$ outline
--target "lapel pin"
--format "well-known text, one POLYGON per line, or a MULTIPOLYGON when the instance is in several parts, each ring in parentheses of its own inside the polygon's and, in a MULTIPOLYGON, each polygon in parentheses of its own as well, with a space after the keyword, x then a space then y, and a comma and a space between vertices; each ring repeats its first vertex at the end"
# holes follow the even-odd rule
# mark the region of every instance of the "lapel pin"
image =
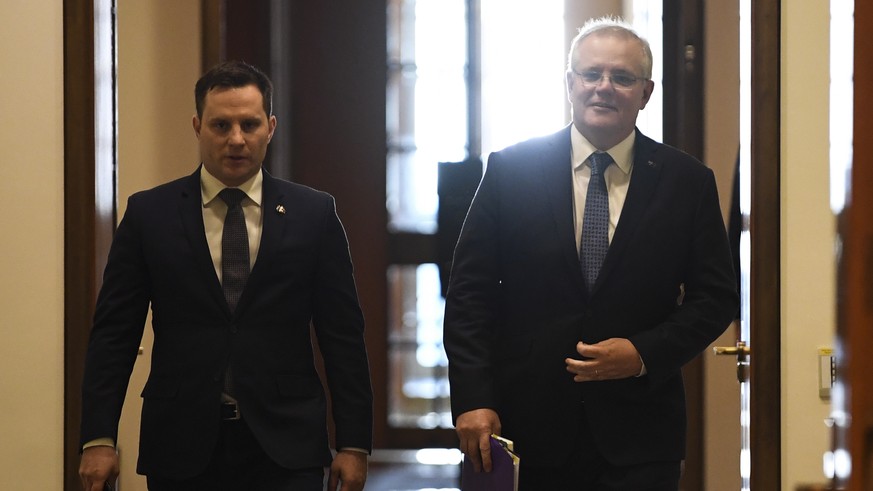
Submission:
POLYGON ((649 160, 648 163, 649 166, 651 167, 655 167, 656 165, 653 161, 649 160))
POLYGON ((281 205, 277 205, 276 210, 279 214, 284 215, 286 211, 283 205, 279 204, 281 205))

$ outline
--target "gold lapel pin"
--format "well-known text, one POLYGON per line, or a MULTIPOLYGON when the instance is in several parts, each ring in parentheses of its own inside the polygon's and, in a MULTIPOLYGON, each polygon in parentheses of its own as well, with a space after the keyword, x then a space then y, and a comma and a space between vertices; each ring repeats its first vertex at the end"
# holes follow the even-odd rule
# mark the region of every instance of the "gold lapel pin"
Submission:
POLYGON ((276 210, 279 214, 284 215, 286 211, 283 205, 279 204, 281 205, 277 205, 276 210))

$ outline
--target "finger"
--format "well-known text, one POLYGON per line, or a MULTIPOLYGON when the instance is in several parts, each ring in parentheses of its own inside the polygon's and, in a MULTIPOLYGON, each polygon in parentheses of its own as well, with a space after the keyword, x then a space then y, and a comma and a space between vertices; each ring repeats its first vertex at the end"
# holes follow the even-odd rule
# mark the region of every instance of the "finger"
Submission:
POLYGON ((461 450, 467 457, 469 461, 473 466, 475 472, 481 472, 482 468, 481 455, 479 451, 478 440, 475 438, 468 438, 463 439, 460 446, 461 450))
POLYGON ((566 366, 566 370, 570 372, 578 375, 584 373, 586 363, 582 361, 570 358, 566 358, 565 361, 566 366))
POLYGON ((334 491, 338 489, 339 479, 338 473, 332 470, 329 473, 329 478, 328 483, 327 490, 334 491))
POLYGON ((577 353, 586 358, 597 358, 601 353, 599 352, 598 345, 591 344, 587 344, 582 341, 578 342, 576 347, 577 353))
POLYGON ((576 375, 581 376, 589 380, 594 378, 596 367, 602 368, 603 362, 590 360, 584 361, 577 360, 570 358, 565 359, 566 366, 566 370, 576 375))
POLYGON ((104 481, 92 480, 91 478, 83 477, 81 479, 84 491, 104 491, 104 481))
POLYGON ((482 462, 482 467, 485 472, 491 472, 492 469, 491 452, 490 435, 485 435, 479 442, 478 449, 481 456, 482 462))

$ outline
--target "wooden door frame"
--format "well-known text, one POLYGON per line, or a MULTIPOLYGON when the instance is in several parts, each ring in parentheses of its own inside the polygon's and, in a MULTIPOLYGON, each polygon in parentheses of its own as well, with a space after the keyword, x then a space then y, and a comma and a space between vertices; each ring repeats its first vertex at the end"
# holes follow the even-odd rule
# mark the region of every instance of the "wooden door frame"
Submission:
MULTIPOLYGON (((701 159, 704 153, 704 102, 705 42, 704 0, 663 1, 663 110, 663 141, 701 159)), ((682 371, 686 390, 687 429, 685 469, 679 487, 686 490, 704 489, 705 442, 704 401, 704 362, 702 353, 684 366, 682 371)))
POLYGON ((750 367, 750 485, 752 490, 759 491, 781 489, 781 275, 781 191, 780 187, 781 157, 781 101, 780 88, 781 66, 781 0, 753 0, 751 4, 751 86, 751 212, 749 218, 751 267, 750 278, 750 344, 752 351, 750 367))
POLYGON ((116 190, 115 181, 116 107, 98 109, 95 90, 111 90, 111 101, 115 101, 114 0, 63 0, 64 46, 64 345, 64 428, 63 445, 64 469, 63 484, 66 491, 81 490, 81 484, 78 476, 81 409, 81 387, 87 341, 91 326, 96 296, 102 280, 102 273, 116 223, 116 190), (97 128, 109 125, 112 136, 111 147, 112 159, 98 158, 97 128), (95 28, 95 12, 99 9, 112 17, 110 24, 95 28), (98 51, 95 46, 98 35, 113 45, 108 51, 98 51), (109 72, 96 73, 98 55, 102 67, 109 67, 109 72))

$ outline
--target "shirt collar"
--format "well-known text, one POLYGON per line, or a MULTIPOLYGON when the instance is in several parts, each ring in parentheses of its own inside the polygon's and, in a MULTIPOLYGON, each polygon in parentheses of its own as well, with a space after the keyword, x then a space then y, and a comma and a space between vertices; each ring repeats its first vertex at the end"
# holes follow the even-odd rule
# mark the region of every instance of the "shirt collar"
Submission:
MULTIPOLYGON (((215 199, 220 191, 227 187, 215 177, 203 166, 200 173, 201 195, 203 205, 206 206, 215 199)), ((241 184, 238 188, 245 192, 248 198, 253 201, 256 205, 260 206, 262 199, 263 169, 255 174, 252 178, 241 184)))
MULTIPOLYGON (((578 168, 584 164, 590 155, 598 150, 595 146, 588 141, 578 130, 575 125, 571 125, 571 163, 574 170, 578 168)), ((606 150, 613 159, 618 167, 626 174, 630 173, 633 165, 633 149, 635 141, 636 131, 632 131, 626 138, 610 149, 606 150)))

